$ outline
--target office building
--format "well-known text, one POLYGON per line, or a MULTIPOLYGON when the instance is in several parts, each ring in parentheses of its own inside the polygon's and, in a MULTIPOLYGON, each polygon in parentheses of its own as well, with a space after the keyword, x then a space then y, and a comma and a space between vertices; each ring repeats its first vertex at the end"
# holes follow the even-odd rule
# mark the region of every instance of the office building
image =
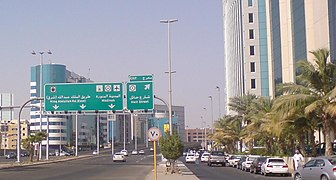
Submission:
MULTIPOLYGON (((38 65, 31 67, 31 77, 30 90, 31 98, 38 97, 42 97, 44 96, 43 92, 45 91, 40 92, 40 85, 44 86, 47 83, 79 83, 92 82, 92 81, 71 71, 67 70, 65 65, 51 63, 53 64, 43 64, 41 69, 41 65, 38 65), (42 69, 42 82, 40 82, 40 72, 42 69)), ((72 136, 74 127, 72 122, 74 121, 75 117, 74 115, 65 115, 63 112, 63 115, 53 114, 48 114, 49 122, 49 144, 53 150, 53 148, 57 148, 61 146, 72 144, 72 136)), ((40 116, 40 102, 36 100, 31 102, 32 107, 30 113, 30 129, 31 133, 42 130, 43 131, 47 131, 47 117, 45 113, 40 116), (39 122, 42 121, 42 124, 39 122)), ((88 122, 88 126, 83 126, 89 128, 96 127, 94 119, 96 117, 91 117, 92 120, 90 120, 86 117, 80 117, 79 120, 84 119, 82 120, 88 122)), ((42 141, 42 145, 46 145, 46 141, 42 141)))
POLYGON ((231 114, 228 105, 229 99, 238 96, 249 93, 259 96, 274 97, 276 93, 276 85, 282 83, 295 82, 297 73, 296 64, 299 60, 312 60, 312 56, 309 52, 314 51, 320 48, 325 48, 329 49, 331 54, 330 59, 335 62, 336 49, 335 45, 336 41, 336 1, 332 0, 226 0, 222 0, 223 6, 224 42, 225 62, 226 104, 228 114, 231 114))

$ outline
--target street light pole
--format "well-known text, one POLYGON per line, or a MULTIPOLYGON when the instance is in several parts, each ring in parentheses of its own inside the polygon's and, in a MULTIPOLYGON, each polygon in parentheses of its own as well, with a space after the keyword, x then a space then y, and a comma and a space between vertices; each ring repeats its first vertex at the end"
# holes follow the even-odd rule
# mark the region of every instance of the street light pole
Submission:
MULTIPOLYGON (((39 52, 40 56, 40 68, 39 75, 40 73, 39 77, 40 76, 39 82, 40 80, 39 87, 40 85, 39 90, 39 95, 40 99, 43 97, 42 90, 43 92, 43 55, 45 52, 43 51, 41 51, 39 52)), ((42 132, 42 111, 43 113, 42 106, 42 100, 40 100, 40 125, 39 131, 42 132)), ((41 145, 39 148, 39 159, 41 159, 42 155, 42 142, 41 145)), ((34 51, 33 50, 32 55, 36 55, 36 52, 34 51)), ((46 53, 51 54, 52 54, 52 52, 50 50, 46 53)), ((35 129, 36 131, 36 128, 35 129)))
POLYGON ((219 112, 219 120, 221 117, 221 111, 220 100, 221 102, 220 95, 220 87, 218 86, 216 86, 216 88, 218 91, 218 98, 219 112))
POLYGON ((213 104, 212 97, 210 94, 209 98, 211 102, 211 114, 212 128, 212 134, 214 132, 213 129, 214 129, 214 125, 213 114, 213 104))
POLYGON ((171 79, 172 73, 176 73, 172 71, 171 51, 170 34, 170 24, 179 21, 176 19, 172 19, 170 20, 160 20, 160 23, 164 23, 167 24, 168 28, 168 58, 169 72, 168 70, 169 78, 169 91, 168 89, 169 95, 169 125, 170 135, 172 135, 172 81, 171 79))

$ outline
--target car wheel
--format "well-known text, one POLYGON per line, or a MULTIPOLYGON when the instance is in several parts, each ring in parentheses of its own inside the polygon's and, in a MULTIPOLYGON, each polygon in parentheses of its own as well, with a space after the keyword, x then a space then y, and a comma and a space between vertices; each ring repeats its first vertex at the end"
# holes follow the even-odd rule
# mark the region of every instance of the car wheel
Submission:
POLYGON ((294 176, 294 180, 302 180, 302 178, 300 174, 296 173, 294 176))
POLYGON ((323 175, 321 176, 321 180, 329 180, 327 176, 323 175))

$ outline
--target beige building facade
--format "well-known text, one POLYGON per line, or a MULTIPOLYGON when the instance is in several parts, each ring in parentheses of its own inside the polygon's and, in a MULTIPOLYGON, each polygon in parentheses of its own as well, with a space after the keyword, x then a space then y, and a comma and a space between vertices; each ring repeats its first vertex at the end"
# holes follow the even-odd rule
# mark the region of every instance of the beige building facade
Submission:
MULTIPOLYGON (((1 129, 1 149, 9 150, 13 150, 17 149, 17 129, 18 123, 17 125, 18 120, 13 120, 7 121, 9 120, 3 120, 0 125, 1 129)), ((28 137, 29 133, 29 128, 28 121, 26 120, 21 120, 21 139, 25 139, 28 137)))

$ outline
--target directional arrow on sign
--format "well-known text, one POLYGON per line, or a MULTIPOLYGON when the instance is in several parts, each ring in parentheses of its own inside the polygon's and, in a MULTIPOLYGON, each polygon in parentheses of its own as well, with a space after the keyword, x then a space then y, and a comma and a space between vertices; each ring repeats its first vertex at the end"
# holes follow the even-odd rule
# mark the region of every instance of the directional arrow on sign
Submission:
POLYGON ((81 104, 80 107, 82 109, 83 109, 87 106, 85 104, 81 104))
POLYGON ((111 105, 107 105, 112 109, 116 106, 113 104, 109 104, 111 105))
POLYGON ((56 104, 53 106, 52 107, 56 110, 60 107, 56 104))

